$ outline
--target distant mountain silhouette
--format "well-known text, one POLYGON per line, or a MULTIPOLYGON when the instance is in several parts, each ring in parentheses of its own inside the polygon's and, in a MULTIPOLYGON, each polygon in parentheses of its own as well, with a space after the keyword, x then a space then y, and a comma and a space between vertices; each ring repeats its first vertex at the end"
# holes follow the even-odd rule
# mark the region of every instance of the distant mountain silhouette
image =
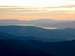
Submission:
POLYGON ((17 20, 0 20, 0 24, 1 26, 4 25, 15 25, 22 24, 26 24, 27 21, 23 21, 17 20))
POLYGON ((36 20, 30 21, 30 24, 32 24, 36 26, 49 27, 62 28, 75 28, 75 21, 63 21, 55 20, 43 19, 39 19, 41 20, 36 20))
POLYGON ((38 26, 45 27, 58 28, 58 29, 61 28, 59 29, 63 28, 61 29, 66 28, 75 28, 75 21, 62 21, 56 20, 44 19, 40 19, 38 20, 26 21, 14 20, 0 20, 0 25, 18 25, 23 26, 21 25, 26 26, 38 26))

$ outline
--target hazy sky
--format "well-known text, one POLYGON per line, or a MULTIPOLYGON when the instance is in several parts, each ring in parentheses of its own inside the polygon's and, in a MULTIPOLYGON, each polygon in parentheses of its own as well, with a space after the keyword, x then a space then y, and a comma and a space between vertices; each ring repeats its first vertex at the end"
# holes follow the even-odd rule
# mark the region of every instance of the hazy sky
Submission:
POLYGON ((9 19, 24 20, 29 20, 36 19, 34 20, 39 19, 44 19, 42 18, 46 19, 45 18, 57 20, 75 20, 75 0, 0 0, 0 17, 1 21, 3 19, 9 19))
POLYGON ((49 7, 47 6, 51 7, 55 6, 54 7, 56 6, 67 5, 71 4, 75 4, 75 0, 0 0, 0 5, 10 5, 23 6, 30 6, 37 7, 35 6, 40 7, 49 7))

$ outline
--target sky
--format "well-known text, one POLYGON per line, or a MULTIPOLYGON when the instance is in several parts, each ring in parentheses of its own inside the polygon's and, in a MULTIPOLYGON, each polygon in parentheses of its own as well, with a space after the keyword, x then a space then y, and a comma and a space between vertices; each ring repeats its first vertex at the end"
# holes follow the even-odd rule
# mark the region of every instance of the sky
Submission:
POLYGON ((5 5, 14 6, 12 5, 17 6, 26 6, 39 7, 49 7, 47 6, 52 7, 60 6, 64 5, 75 4, 75 1, 73 0, 0 0, 0 5, 5 5))
POLYGON ((0 20, 6 20, 10 19, 11 20, 32 20, 43 19, 47 18, 46 19, 61 20, 75 20, 75 0, 0 0, 0 20))

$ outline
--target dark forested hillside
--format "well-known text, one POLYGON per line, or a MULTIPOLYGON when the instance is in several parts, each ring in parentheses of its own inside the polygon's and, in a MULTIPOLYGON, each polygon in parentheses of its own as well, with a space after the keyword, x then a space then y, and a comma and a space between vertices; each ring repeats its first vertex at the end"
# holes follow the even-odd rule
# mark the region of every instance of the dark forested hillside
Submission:
POLYGON ((75 34, 75 30, 73 29, 65 29, 59 30, 61 29, 57 30, 48 30, 39 28, 31 27, 26 27, 14 26, 16 27, 12 26, 1 26, 0 29, 0 56, 75 56, 75 40, 74 39, 75 35, 73 34, 75 34), (55 37, 52 35, 55 35, 58 40, 59 40, 61 41, 56 41, 56 39, 52 39, 55 37), (60 37, 63 38, 67 37, 68 40, 63 40, 65 39, 61 40, 60 37), (37 34, 38 33, 42 34, 41 35, 40 37, 40 35, 38 35, 34 36, 34 32, 35 33, 37 34), (45 33, 50 34, 48 36, 43 35, 43 34, 47 34, 45 33), (43 42, 42 38, 43 39, 42 35, 45 36, 44 38, 45 38, 43 42), (48 42, 46 38, 47 37, 48 38, 48 42), (29 31, 31 34, 29 34, 28 35, 29 31), (27 36, 24 34, 28 34, 27 36), (36 32, 37 30, 38 32, 37 33, 36 32), (72 40, 69 40, 70 38, 72 40), (68 38, 69 36, 69 39, 68 38), (46 42, 45 40, 46 39, 46 42))

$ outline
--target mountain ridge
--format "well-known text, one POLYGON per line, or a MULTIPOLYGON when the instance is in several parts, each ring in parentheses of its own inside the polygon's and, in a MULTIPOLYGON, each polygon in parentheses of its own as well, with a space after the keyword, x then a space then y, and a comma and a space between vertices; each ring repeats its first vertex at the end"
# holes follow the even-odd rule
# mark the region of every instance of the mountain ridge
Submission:
POLYGON ((40 19, 38 20, 26 21, 14 20, 0 20, 0 24, 1 26, 4 25, 17 25, 22 26, 20 25, 24 26, 28 26, 26 25, 31 26, 31 25, 34 26, 38 26, 36 27, 42 26, 40 27, 45 27, 58 28, 62 29, 63 28, 75 28, 75 21, 60 21, 56 20, 44 19, 40 19))
POLYGON ((50 41, 54 42, 59 41, 74 40, 75 38, 75 29, 52 29, 54 30, 47 29, 43 29, 38 27, 32 26, 0 26, 0 32, 6 32, 4 33, 12 34, 18 36, 30 36, 37 37, 35 38, 43 41, 50 41))

